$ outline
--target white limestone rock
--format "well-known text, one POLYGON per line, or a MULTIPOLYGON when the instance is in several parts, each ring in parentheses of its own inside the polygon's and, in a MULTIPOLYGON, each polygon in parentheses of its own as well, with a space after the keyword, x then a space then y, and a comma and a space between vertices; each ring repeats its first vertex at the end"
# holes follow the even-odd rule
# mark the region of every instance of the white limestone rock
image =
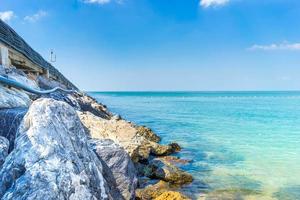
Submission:
POLYGON ((99 158, 88 145, 88 140, 80 121, 74 109, 66 103, 50 99, 39 99, 32 104, 24 118, 19 128, 15 142, 15 146, 13 150, 6 159, 0 172, 0 198, 17 200, 26 199, 88 199, 122 199, 122 196, 113 189, 117 186, 112 183, 106 181, 107 177, 103 177, 103 166, 99 158))
POLYGON ((9 88, 0 84, 0 109, 9 108, 25 107, 29 107, 31 103, 31 100, 28 95, 24 92, 23 91, 12 88, 9 88))

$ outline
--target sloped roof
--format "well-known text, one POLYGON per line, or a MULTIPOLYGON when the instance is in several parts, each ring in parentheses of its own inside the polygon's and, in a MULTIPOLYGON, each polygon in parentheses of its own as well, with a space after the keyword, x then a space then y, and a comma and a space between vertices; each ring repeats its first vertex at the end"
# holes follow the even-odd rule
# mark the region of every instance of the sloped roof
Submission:
POLYGON ((22 54, 31 61, 42 68, 45 69, 49 70, 50 74, 54 75, 58 77, 60 82, 70 88, 77 89, 77 87, 73 84, 62 74, 54 67, 48 62, 38 53, 27 44, 24 39, 20 36, 8 25, 0 19, 0 42, 17 51, 22 54))

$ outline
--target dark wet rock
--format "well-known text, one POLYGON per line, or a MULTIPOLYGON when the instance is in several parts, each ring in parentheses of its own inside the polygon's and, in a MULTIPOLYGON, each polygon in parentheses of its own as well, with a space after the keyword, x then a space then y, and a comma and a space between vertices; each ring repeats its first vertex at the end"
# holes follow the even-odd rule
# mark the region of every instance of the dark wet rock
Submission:
POLYGON ((128 154, 123 148, 116 144, 111 140, 91 140, 91 144, 94 150, 97 154, 104 162, 110 169, 112 171, 113 177, 116 182, 117 187, 125 199, 135 199, 135 190, 137 186, 137 182, 136 171, 134 166, 128 154))
POLYGON ((100 159, 88 145, 88 139, 77 115, 74 109, 66 103, 49 99, 39 99, 33 103, 23 120, 18 131, 15 143, 15 147, 6 159, 0 172, 0 198, 5 199, 81 199, 123 199, 119 193, 111 192, 117 186, 112 183, 107 181, 103 174, 103 167, 100 159))
POLYGON ((166 181, 167 182, 180 185, 190 183, 193 181, 193 177, 189 174, 185 172, 169 162, 165 160, 159 158, 155 158, 146 166, 145 171, 145 175, 151 178, 154 178, 166 181))
POLYGON ((9 145, 9 141, 5 138, 0 136, 0 170, 2 166, 2 164, 3 164, 5 160, 8 155, 9 145))
POLYGON ((16 137, 16 133, 21 122, 28 109, 26 108, 17 108, 13 109, 0 109, 0 136, 2 136, 8 139, 10 144, 9 147, 9 152, 13 149, 14 145, 15 137, 16 137))

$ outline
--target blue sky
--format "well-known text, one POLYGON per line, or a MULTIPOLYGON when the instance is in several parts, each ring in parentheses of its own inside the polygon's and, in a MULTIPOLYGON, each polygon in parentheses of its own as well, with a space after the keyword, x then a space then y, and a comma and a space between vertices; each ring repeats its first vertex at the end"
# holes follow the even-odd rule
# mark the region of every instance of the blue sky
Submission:
POLYGON ((119 0, 0 0, 0 17, 13 27, 30 45, 48 59, 50 50, 53 49, 57 55, 55 66, 71 80, 82 89, 91 91, 140 90, 300 90, 300 1, 294 0, 119 0))

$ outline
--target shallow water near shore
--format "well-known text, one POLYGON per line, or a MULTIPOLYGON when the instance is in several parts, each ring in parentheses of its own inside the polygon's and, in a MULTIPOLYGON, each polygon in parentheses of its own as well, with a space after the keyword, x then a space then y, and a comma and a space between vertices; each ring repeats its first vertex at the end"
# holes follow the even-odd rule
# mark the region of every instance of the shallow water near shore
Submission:
POLYGON ((179 153, 181 157, 194 160, 189 164, 182 168, 191 173, 195 179, 193 183, 184 187, 183 190, 197 199, 259 199, 266 200, 270 199, 291 200, 300 199, 300 92, 92 92, 91 95, 104 104, 113 112, 119 114, 123 117, 138 124, 147 126, 151 128, 162 137, 164 143, 175 141, 181 144, 184 149, 179 153))

